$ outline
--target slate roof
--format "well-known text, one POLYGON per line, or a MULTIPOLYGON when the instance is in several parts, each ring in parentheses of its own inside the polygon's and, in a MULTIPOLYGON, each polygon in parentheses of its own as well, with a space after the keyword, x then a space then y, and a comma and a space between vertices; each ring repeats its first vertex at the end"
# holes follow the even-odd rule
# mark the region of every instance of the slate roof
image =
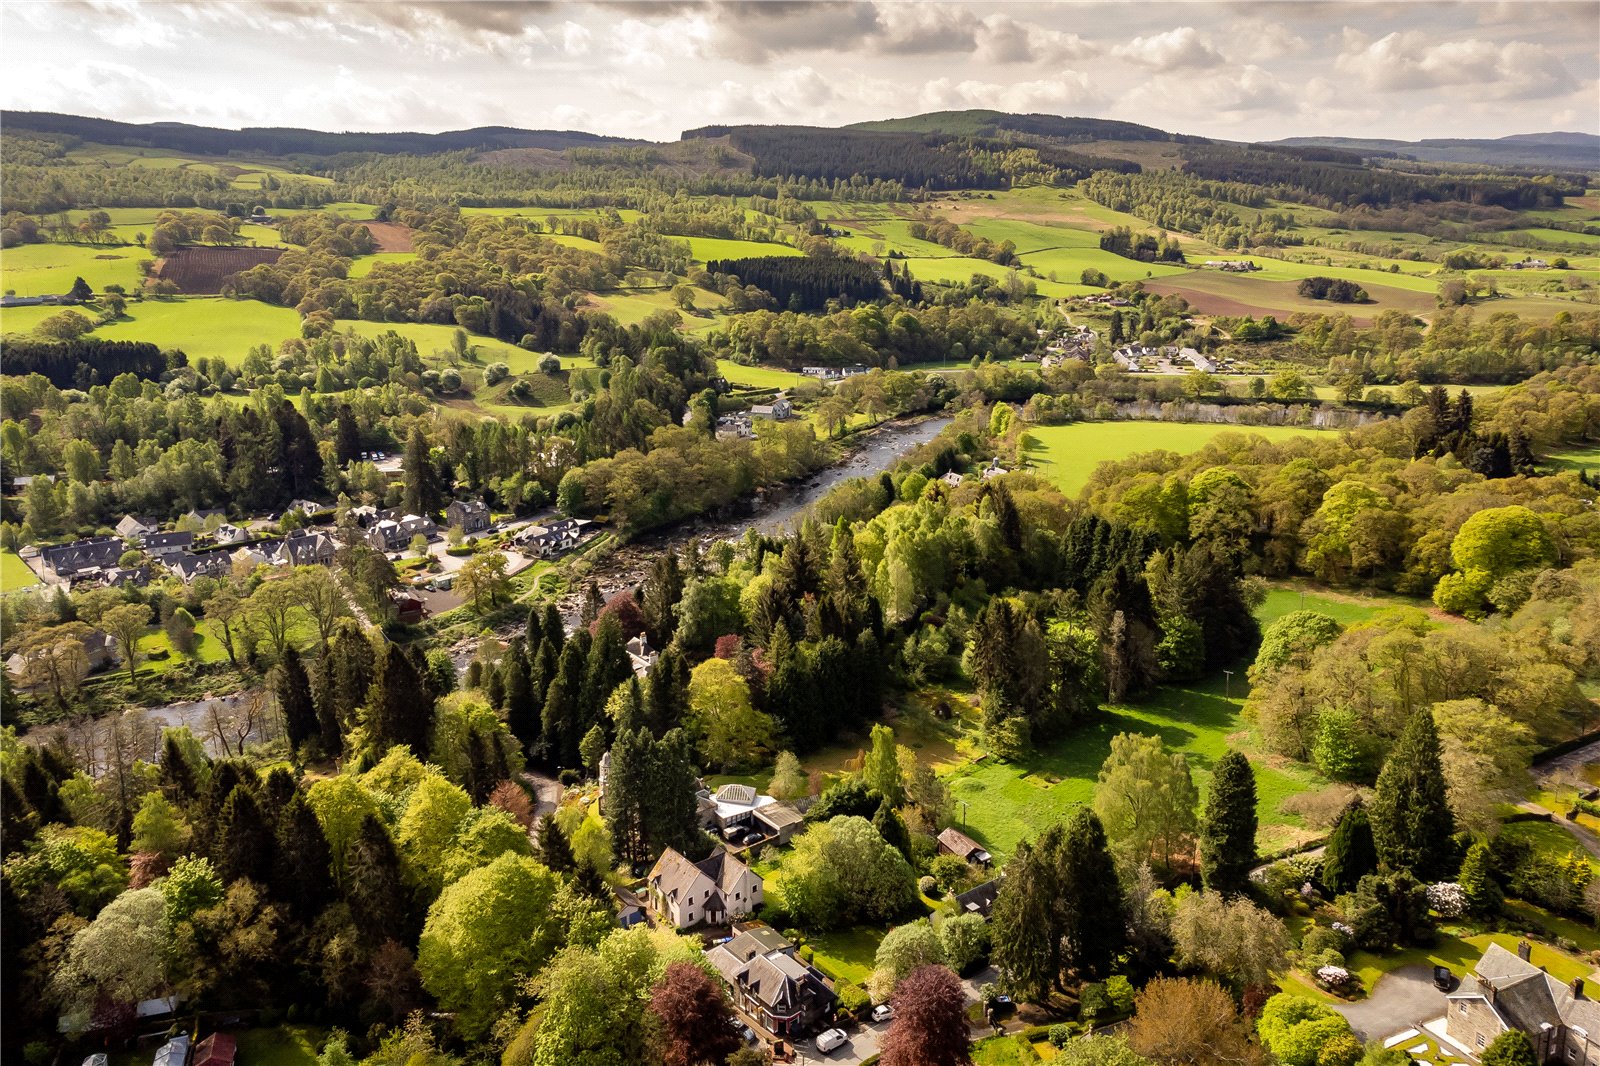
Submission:
POLYGON ((1491 943, 1475 968, 1475 974, 1465 977, 1448 999, 1485 998, 1507 1026, 1529 1033, 1538 1033, 1544 1025, 1580 1028, 1591 1034, 1600 1032, 1600 1003, 1573 994, 1573 990, 1541 969, 1498 944, 1491 943))
POLYGON ((121 538, 113 536, 85 538, 68 544, 43 548, 40 552, 41 561, 59 575, 65 576, 82 570, 102 568, 115 565, 127 548, 121 538))
POLYGON ((991 855, 979 843, 954 827, 948 827, 938 835, 938 842, 946 847, 951 853, 969 861, 989 862, 991 855))
POLYGON ((956 895, 955 900, 958 911, 962 913, 975 913, 988 918, 997 897, 1001 882, 998 878, 956 895))

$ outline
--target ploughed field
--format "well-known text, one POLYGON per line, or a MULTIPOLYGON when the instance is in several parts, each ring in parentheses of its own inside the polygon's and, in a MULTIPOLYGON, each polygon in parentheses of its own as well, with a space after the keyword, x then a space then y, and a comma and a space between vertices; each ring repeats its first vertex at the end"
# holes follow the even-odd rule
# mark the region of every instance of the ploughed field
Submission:
POLYGON ((156 274, 163 280, 171 281, 186 295, 211 295, 221 293, 224 282, 234 275, 259 265, 276 263, 283 253, 281 248, 262 248, 189 246, 180 248, 162 261, 156 274))

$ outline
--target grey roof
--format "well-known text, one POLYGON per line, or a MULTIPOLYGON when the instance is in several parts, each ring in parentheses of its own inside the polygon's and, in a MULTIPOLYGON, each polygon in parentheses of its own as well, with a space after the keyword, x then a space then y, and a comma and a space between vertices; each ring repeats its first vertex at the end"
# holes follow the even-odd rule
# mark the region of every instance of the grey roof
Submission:
POLYGON ((1497 944, 1491 943, 1475 968, 1475 974, 1466 977, 1448 999, 1481 997, 1487 999, 1505 1025, 1536 1034, 1544 1025, 1578 1027, 1591 1034, 1600 1033, 1600 1005, 1586 997, 1574 996, 1571 988, 1549 975, 1546 971, 1497 944))
POLYGON ((975 913, 987 917, 992 909, 1000 887, 1001 880, 997 878, 956 895, 955 900, 958 910, 963 913, 975 913))
POLYGON ((152 1066, 186 1066, 190 1045, 189 1037, 185 1034, 179 1034, 170 1040, 159 1049, 154 1056, 152 1066))
POLYGON ((68 544, 42 548, 39 555, 43 563, 59 574, 70 574, 80 570, 100 568, 114 565, 125 551, 127 547, 121 538, 114 536, 106 536, 82 539, 68 544))
POLYGON ((755 788, 748 785, 733 783, 719 787, 714 795, 718 802, 748 806, 754 805, 758 794, 755 788))
POLYGON ((802 823, 804 819, 803 815, 795 808, 787 803, 776 802, 756 809, 754 813, 755 817, 775 830, 802 823))
POLYGON ((155 532, 146 534, 143 539, 143 546, 148 550, 179 548, 188 548, 193 542, 196 535, 192 532, 155 532))

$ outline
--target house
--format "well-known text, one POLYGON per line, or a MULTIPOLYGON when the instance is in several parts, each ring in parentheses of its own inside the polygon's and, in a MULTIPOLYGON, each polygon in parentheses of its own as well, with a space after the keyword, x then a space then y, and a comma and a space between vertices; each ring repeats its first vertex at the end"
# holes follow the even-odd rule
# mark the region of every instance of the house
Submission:
POLYGON ((643 902, 637 894, 623 887, 615 887, 613 891, 618 903, 618 922, 621 928, 627 929, 646 921, 647 917, 643 902))
POLYGON ((717 970, 736 1005, 775 1036, 792 1038, 816 1030, 829 1016, 836 1000, 833 988, 820 971, 800 959, 792 943, 766 924, 754 923, 727 942, 706 953, 706 960, 717 970))
POLYGON ((991 854, 970 837, 953 827, 949 827, 942 831, 937 838, 937 853, 954 855, 971 864, 987 867, 993 862, 991 854))
MULTIPOLYGON (((81 638, 85 655, 84 668, 78 679, 115 664, 120 661, 114 639, 103 630, 93 630, 81 638)), ((24 654, 19 652, 12 655, 5 662, 6 669, 17 681, 17 687, 24 691, 32 691, 41 687, 46 683, 41 678, 38 684, 27 676, 29 667, 37 657, 43 654, 45 649, 40 649, 24 654)))
POLYGON ((991 459, 989 464, 983 470, 981 476, 983 480, 988 480, 1008 474, 1010 471, 1003 467, 997 459, 991 459))
POLYGON ((948 486, 953 488, 958 487, 963 483, 963 476, 959 473, 951 471, 941 476, 940 480, 948 486))
POLYGON ((728 784, 718 788, 712 796, 713 804, 709 819, 703 823, 709 831, 722 831, 738 826, 748 826, 758 809, 777 802, 773 797, 757 793, 754 787, 741 784, 728 784))
POLYGON ((70 579, 76 576, 89 574, 115 565, 127 549, 123 540, 115 536, 101 536, 83 539, 67 544, 43 548, 40 552, 41 563, 60 579, 70 579))
POLYGON ((428 610, 424 602, 418 597, 391 589, 390 597, 394 606, 396 620, 403 624, 417 625, 428 616, 428 610))
POLYGON ((763 880, 731 854, 719 848, 699 863, 693 863, 670 847, 661 856, 647 877, 647 893, 650 910, 661 921, 680 931, 703 924, 722 925, 732 918, 748 915, 763 902, 763 880))
POLYGON ((275 564, 293 566, 318 565, 326 566, 332 563, 337 551, 337 545, 331 537, 322 533, 303 530, 290 532, 283 538, 276 551, 270 558, 275 564))
POLYGON ((137 543, 143 537, 157 531, 159 525, 148 519, 143 519, 130 515, 124 515, 115 527, 115 532, 126 541, 137 543))
POLYGON ((1582 976, 1564 984, 1531 962, 1531 943, 1521 940, 1515 953, 1491 943, 1473 970, 1447 998, 1446 1036, 1471 1052, 1480 1053, 1498 1034, 1514 1028, 1523 1031, 1532 1041, 1536 1059, 1542 1063, 1559 1063, 1574 1066, 1600 1066, 1600 1004, 1586 997, 1582 976))
POLYGON ((754 435, 753 425, 749 414, 744 412, 737 412, 732 414, 720 416, 717 421, 716 435, 718 439, 753 439, 754 435))
POLYGON ((118 588, 127 587, 143 587, 149 584, 151 573, 149 566, 140 566, 132 568, 125 568, 117 567, 108 569, 103 572, 101 580, 106 587, 118 588))
POLYGON ((431 541, 437 536, 438 526, 431 518, 409 514, 396 516, 396 511, 379 512, 379 517, 368 527, 367 540, 371 546, 381 551, 392 552, 406 549, 415 537, 420 535, 431 541))
POLYGON ((152 532, 143 537, 142 548, 159 561, 179 554, 189 552, 192 548, 195 537, 194 532, 152 532))
POLYGON ((765 419, 779 421, 790 420, 793 416, 792 404, 784 396, 778 396, 771 405, 753 405, 750 409, 750 416, 755 419, 765 419))
POLYGON ((202 528, 214 517, 220 520, 226 520, 226 513, 220 509, 192 509, 181 516, 180 521, 186 524, 194 524, 202 528))
POLYGON ((252 568, 273 563, 281 542, 276 540, 265 540, 246 544, 241 546, 231 553, 226 553, 231 566, 240 565, 252 568))
POLYGON ((222 577, 227 575, 231 568, 231 560, 228 554, 221 552, 197 553, 184 553, 164 559, 164 565, 188 584, 200 577, 222 577))
POLYGON ((956 895, 955 900, 957 912, 967 914, 977 914, 987 919, 992 911, 1000 886, 1000 879, 996 878, 956 895))
POLYGON ((212 536, 217 545, 224 545, 238 543, 248 539, 250 535, 247 531, 224 521, 213 530, 212 536))
POLYGON ((1546 261, 1538 258, 1526 258, 1521 261, 1509 264, 1509 268, 1518 270, 1531 269, 1548 269, 1550 264, 1546 261))
POLYGON ((658 657, 658 653, 650 647, 646 634, 642 632, 627 642, 626 649, 635 674, 642 678, 648 673, 655 663, 658 657))
POLYGON ((286 509, 286 513, 290 511, 296 511, 308 518, 315 514, 332 510, 331 505, 324 504, 305 498, 300 498, 291 501, 286 509))
POLYGON ((223 1033, 213 1033, 196 1044, 190 1066, 234 1066, 237 1049, 237 1041, 233 1036, 223 1033))
POLYGON ((516 544, 540 558, 549 558, 563 553, 574 547, 584 538, 584 528, 593 524, 589 520, 570 518, 553 521, 546 525, 532 525, 527 527, 513 540, 516 544))
POLYGON ((448 527, 459 528, 463 534, 473 534, 488 529, 490 525, 490 512, 486 504, 479 500, 455 500, 446 508, 445 513, 448 527))
POLYGON ((190 1049, 190 1040, 187 1034, 181 1033, 172 1038, 157 1051, 152 1061, 152 1066, 187 1066, 188 1057, 190 1049))

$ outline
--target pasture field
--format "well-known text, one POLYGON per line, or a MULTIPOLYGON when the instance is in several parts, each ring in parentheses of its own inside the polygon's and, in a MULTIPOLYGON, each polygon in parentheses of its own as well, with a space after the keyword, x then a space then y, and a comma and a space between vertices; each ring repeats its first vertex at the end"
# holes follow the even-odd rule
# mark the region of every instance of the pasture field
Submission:
MULTIPOLYGON (((551 217, 566 219, 577 218, 596 219, 607 213, 607 209, 589 208, 500 207, 464 207, 460 208, 462 215, 468 217, 478 215, 498 217, 517 217, 533 219, 542 222, 551 217)), ((617 214, 626 222, 636 221, 642 213, 634 209, 617 209, 617 214)))
MULTIPOLYGON (((1591 234, 1544 227, 1529 227, 1529 228, 1512 231, 1545 241, 1600 248, 1600 234, 1591 234)), ((1529 250, 1530 256, 1549 260, 1552 255, 1529 250)))
POLYGON ((706 263, 714 260, 765 257, 792 257, 804 255, 799 249, 787 244, 770 242, 702 237, 682 237, 674 239, 685 241, 689 244, 695 262, 706 263))
POLYGON ((130 293, 142 287, 144 280, 137 263, 153 259, 149 251, 135 245, 113 246, 45 243, 22 245, 0 252, 0 288, 24 296, 31 296, 68 293, 77 277, 82 277, 97 293, 111 284, 120 284, 130 293))
POLYGON ((1301 610, 1310 610, 1324 614, 1347 626, 1367 622, 1384 610, 1399 607, 1427 608, 1431 605, 1425 601, 1388 593, 1350 592, 1333 592, 1305 583, 1276 586, 1270 589, 1264 602, 1256 611, 1256 616, 1263 626, 1287 614, 1301 610))
POLYGON ((1383 310, 1398 309, 1413 315, 1421 315, 1434 311, 1436 304, 1432 295, 1378 284, 1370 278, 1360 279, 1372 302, 1361 304, 1340 304, 1304 298, 1296 293, 1296 280, 1273 281, 1250 275, 1226 274, 1219 271, 1194 270, 1182 277, 1156 280, 1147 286, 1154 292, 1183 295, 1197 311, 1210 314, 1236 316, 1273 314, 1281 319, 1297 311, 1327 314, 1349 314, 1358 325, 1367 325, 1383 310))
POLYGON ((786 389, 809 380, 800 373, 759 366, 747 366, 725 359, 718 359, 717 370, 730 384, 766 388, 786 389))
POLYGON ((560 234, 547 234, 543 235, 557 244, 580 249, 598 254, 603 251, 603 246, 600 242, 574 235, 560 234))
POLYGON ((379 252, 371 255, 363 256, 354 259, 348 273, 349 277, 355 278, 364 277, 372 273, 373 269, 381 264, 390 263, 409 262, 418 259, 417 254, 413 252, 379 252))
POLYGON ((24 560, 13 551, 0 551, 0 594, 31 587, 38 585, 41 581, 24 560))
POLYGON ((1093 470, 1102 462, 1121 459, 1143 452, 1163 450, 1186 454, 1199 450, 1219 434, 1227 432, 1258 435, 1276 441, 1330 431, 1296 427, 1126 421, 1073 423, 1068 425, 1030 427, 1027 432, 1036 442, 1028 449, 1028 462, 1033 471, 1057 485, 1066 494, 1075 495, 1086 485, 1093 470))
MULTIPOLYGON (((981 274, 1002 282, 1006 282, 1014 270, 983 259, 953 256, 935 258, 910 258, 901 262, 909 263, 913 277, 918 281, 964 284, 970 281, 974 274, 981 274)), ((1028 276, 1016 271, 1023 282, 1032 282, 1038 294, 1051 298, 1090 294, 1099 290, 1076 283, 1071 284, 1028 276)))
POLYGON ((664 311, 677 313, 680 318, 680 327, 691 332, 710 328, 719 322, 716 312, 726 306, 726 299, 720 295, 696 288, 695 295, 696 311, 684 312, 679 309, 667 289, 610 292, 600 295, 591 295, 586 306, 609 313, 623 325, 639 324, 651 315, 664 311))
POLYGON ((178 348, 192 357, 219 357, 235 367, 241 363, 251 347, 265 342, 275 348, 282 340, 300 336, 300 316, 294 310, 251 300, 237 300, 214 297, 173 298, 151 299, 128 303, 124 319, 97 328, 93 335, 102 339, 148 341, 165 348, 178 348))
POLYGON ((1600 468, 1600 443, 1585 447, 1568 447, 1547 455, 1541 465, 1560 471, 1578 471, 1582 470, 1593 471, 1600 468))

